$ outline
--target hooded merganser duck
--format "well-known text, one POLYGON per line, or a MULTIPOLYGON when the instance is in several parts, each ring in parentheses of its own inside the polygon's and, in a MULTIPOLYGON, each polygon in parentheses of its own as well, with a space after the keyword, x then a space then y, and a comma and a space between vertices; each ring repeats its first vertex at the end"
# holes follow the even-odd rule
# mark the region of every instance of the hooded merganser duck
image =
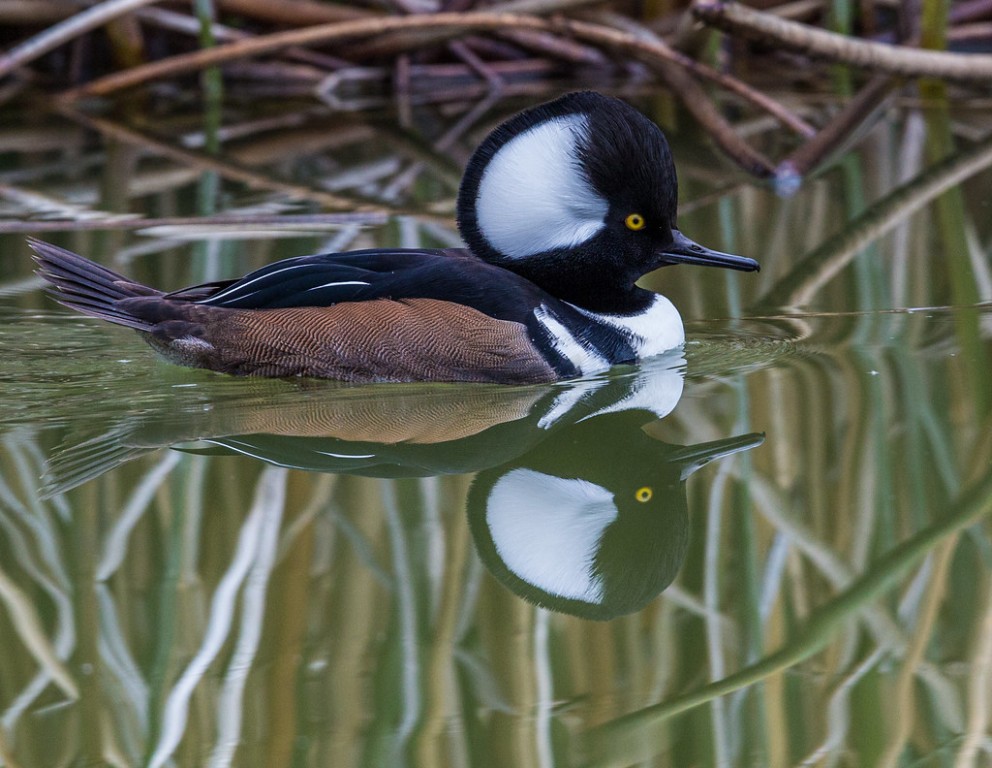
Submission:
POLYGON ((32 239, 40 275, 52 284, 52 295, 65 306, 137 330, 152 347, 172 362, 226 373, 275 377, 304 376, 353 381, 457 381, 535 383, 572 378, 664 352, 685 342, 681 317, 667 298, 634 285, 642 275, 669 264, 687 263, 756 271, 757 261, 701 247, 676 229, 677 177, 667 142, 659 127, 625 102, 591 92, 578 92, 522 112, 496 128, 470 158, 458 195, 457 218, 467 249, 379 249, 287 258, 237 279, 200 285, 169 293, 144 286, 62 248, 32 239))

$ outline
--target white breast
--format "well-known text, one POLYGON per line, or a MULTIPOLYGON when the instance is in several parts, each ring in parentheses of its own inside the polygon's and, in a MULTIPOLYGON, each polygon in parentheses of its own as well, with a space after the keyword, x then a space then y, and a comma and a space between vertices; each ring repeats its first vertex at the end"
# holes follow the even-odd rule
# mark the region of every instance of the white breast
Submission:
POLYGON ((594 313, 576 306, 576 310, 589 317, 625 332, 639 359, 650 357, 676 348, 684 344, 685 338, 683 323, 675 306, 665 297, 659 294, 655 294, 652 304, 643 312, 630 316, 594 313))

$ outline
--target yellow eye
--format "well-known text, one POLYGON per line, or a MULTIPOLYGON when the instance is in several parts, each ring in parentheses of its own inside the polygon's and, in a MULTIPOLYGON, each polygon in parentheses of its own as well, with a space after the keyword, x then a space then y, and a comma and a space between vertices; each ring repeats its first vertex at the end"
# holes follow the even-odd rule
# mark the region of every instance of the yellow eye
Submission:
POLYGON ((645 503, 651 500, 653 493, 652 487, 640 487, 635 493, 635 498, 638 502, 645 503))
POLYGON ((646 224, 644 217, 638 213, 631 213, 625 219, 625 224, 627 228, 633 231, 637 231, 643 229, 646 224))

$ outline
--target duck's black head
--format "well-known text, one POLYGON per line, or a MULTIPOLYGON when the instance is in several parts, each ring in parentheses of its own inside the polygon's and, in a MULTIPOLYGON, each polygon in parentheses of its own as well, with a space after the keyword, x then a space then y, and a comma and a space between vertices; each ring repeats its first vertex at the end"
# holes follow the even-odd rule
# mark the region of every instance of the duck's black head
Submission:
POLYGON ((754 260, 705 249, 682 235, 676 227, 677 177, 669 146, 660 127, 625 102, 593 92, 577 92, 520 113, 496 128, 482 143, 468 163, 458 198, 458 221, 461 234, 475 255, 524 275, 553 295, 594 311, 622 313, 637 311, 649 300, 633 283, 644 274, 667 264, 692 263, 751 271, 759 269, 754 260))

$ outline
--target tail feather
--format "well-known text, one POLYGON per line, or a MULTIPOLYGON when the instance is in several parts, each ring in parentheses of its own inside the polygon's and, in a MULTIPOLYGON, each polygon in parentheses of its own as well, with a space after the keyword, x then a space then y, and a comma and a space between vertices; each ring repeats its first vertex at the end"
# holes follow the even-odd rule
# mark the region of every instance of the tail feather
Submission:
POLYGON ((142 331, 149 331, 152 326, 148 321, 138 318, 118 306, 119 300, 136 297, 161 295, 161 292, 133 281, 84 257, 62 248, 30 237, 28 242, 35 254, 34 258, 38 266, 37 273, 51 284, 48 291, 56 301, 79 312, 142 331))

